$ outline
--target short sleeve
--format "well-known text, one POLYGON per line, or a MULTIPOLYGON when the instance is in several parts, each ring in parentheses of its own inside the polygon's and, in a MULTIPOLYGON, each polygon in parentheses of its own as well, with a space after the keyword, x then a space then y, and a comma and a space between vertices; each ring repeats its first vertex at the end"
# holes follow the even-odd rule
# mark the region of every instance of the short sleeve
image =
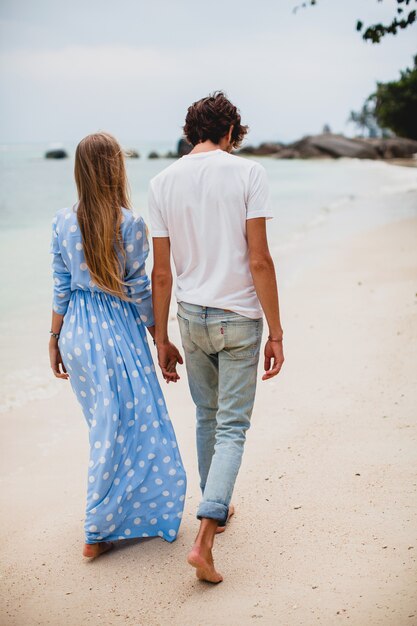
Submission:
POLYGON ((160 206, 158 203, 153 185, 152 180, 149 186, 148 199, 148 205, 150 220, 151 227, 152 237, 169 237, 169 232, 166 224, 164 220, 162 215, 160 206))
POLYGON ((128 228, 124 240, 124 244, 126 255, 126 264, 124 282, 125 282, 127 295, 132 299, 136 306, 141 321, 147 326, 153 326, 154 322, 150 281, 146 271, 145 263, 149 253, 149 248, 146 225, 143 219, 140 217, 132 220, 132 224, 128 228))
POLYGON ((59 232, 57 224, 57 217, 55 217, 52 224, 52 235, 50 251, 52 255, 52 266, 54 286, 53 295, 53 302, 52 306, 54 311, 58 314, 65 315, 67 310, 71 295, 71 275, 62 256, 59 243, 59 232))
POLYGON ((273 218, 273 214, 270 208, 269 187, 267 175, 265 169, 260 164, 255 163, 250 173, 247 200, 247 219, 259 218, 263 217, 268 219, 273 218))

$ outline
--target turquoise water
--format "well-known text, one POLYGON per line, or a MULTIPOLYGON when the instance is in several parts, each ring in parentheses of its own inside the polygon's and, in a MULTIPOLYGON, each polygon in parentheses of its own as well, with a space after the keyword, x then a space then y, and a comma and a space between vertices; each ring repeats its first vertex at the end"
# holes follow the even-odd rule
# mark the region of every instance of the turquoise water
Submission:
MULTIPOLYGON (((65 160, 44 160, 43 155, 47 145, 27 145, 0 146, 0 247, 1 253, 0 276, 0 331, 2 346, 0 361, 0 389, 4 407, 17 405, 25 401, 53 393, 49 375, 46 350, 50 320, 51 287, 49 245, 51 220, 56 210, 73 204, 76 200, 73 178, 73 156, 75 146, 67 146, 72 157, 65 160)), ((393 166, 378 162, 348 160, 332 161, 284 161, 264 158, 260 160, 268 171, 271 188, 271 201, 275 216, 268 226, 271 249, 275 258, 282 262, 284 283, 296 266, 308 259, 307 243, 312 232, 316 238, 326 235, 336 240, 349 231, 417 214, 417 209, 412 202, 395 203, 397 193, 417 188, 417 170, 393 166)), ((166 159, 150 160, 143 158, 127 161, 134 210, 148 219, 146 197, 149 179, 172 162, 166 159)), ((143 156, 153 149, 164 153, 174 147, 168 144, 148 145, 134 144, 128 146, 138 149, 143 156)), ((318 254, 315 246, 314 257, 318 254)))

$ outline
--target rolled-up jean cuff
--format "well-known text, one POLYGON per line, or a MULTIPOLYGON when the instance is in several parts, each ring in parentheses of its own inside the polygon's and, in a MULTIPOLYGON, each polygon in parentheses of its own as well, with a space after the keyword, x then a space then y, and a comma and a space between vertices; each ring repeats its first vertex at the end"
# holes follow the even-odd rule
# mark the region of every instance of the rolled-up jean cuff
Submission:
POLYGON ((220 526, 225 526, 227 520, 228 512, 228 506, 220 503, 209 501, 204 501, 200 503, 197 513, 197 517, 200 521, 202 518, 206 518, 216 520, 220 526))

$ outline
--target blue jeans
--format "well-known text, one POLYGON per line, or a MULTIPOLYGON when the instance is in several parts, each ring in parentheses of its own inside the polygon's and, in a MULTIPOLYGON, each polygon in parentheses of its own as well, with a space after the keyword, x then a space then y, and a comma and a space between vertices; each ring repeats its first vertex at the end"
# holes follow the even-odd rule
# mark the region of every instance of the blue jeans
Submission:
POLYGON ((197 517, 215 519, 222 527, 226 523, 230 501, 241 462, 246 433, 249 427, 255 396, 257 371, 263 324, 263 319, 251 319, 226 310, 195 305, 181 302, 178 309, 178 316, 191 395, 196 406, 197 426, 196 430, 199 473, 203 498, 198 508, 197 517))

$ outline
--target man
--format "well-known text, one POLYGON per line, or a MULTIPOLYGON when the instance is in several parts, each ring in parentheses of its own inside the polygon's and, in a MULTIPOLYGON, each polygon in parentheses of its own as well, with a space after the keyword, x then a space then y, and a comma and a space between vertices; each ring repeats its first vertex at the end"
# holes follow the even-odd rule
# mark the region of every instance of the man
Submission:
POLYGON ((264 351, 265 381, 278 374, 284 361, 275 270, 268 248, 265 221, 273 216, 268 204, 268 186, 265 170, 259 163, 231 154, 232 149, 238 147, 247 131, 236 108, 220 91, 195 103, 188 109, 184 132, 194 149, 153 178, 150 185, 149 206, 154 248, 154 267, 152 276, 157 349, 159 363, 166 380, 177 381, 176 362, 183 362, 176 348, 169 340, 167 327, 172 284, 170 259, 171 251, 177 275, 176 294, 178 302, 178 315, 191 395, 196 405, 197 427, 197 448, 202 500, 197 511, 200 527, 194 546, 188 556, 188 562, 194 567, 198 578, 215 583, 222 582, 222 575, 215 569, 212 553, 215 534, 222 531, 233 510, 230 502, 242 456, 246 431, 249 427, 253 407, 264 313, 268 322, 269 334, 264 351))

